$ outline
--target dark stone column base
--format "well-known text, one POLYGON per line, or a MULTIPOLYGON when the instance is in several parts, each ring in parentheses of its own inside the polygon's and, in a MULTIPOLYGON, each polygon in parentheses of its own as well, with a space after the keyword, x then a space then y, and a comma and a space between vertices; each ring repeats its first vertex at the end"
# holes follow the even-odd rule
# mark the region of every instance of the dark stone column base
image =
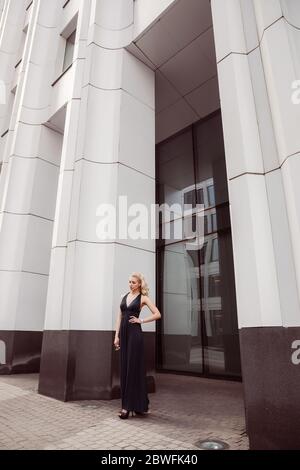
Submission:
POLYGON ((251 450, 284 450, 289 449, 300 450, 300 365, 293 364, 292 355, 295 350, 291 348, 293 341, 300 340, 300 327, 264 327, 260 328, 241 328, 240 333, 241 356, 245 398, 247 429, 251 450))
MULTIPOLYGON (((0 341, 4 341, 5 357, 4 362, 0 364, 0 375, 6 375, 18 373, 35 373, 39 372, 43 333, 42 331, 10 331, 2 330, 0 333, 0 341)), ((3 345, 1 342, 1 352, 3 345)))
MULTIPOLYGON (((113 349, 114 331, 108 331, 48 330, 44 332, 38 393, 64 401, 75 400, 109 399, 120 398, 119 371, 119 352, 113 349)), ((155 392, 155 333, 143 332, 144 339, 146 362, 148 392, 155 392)))

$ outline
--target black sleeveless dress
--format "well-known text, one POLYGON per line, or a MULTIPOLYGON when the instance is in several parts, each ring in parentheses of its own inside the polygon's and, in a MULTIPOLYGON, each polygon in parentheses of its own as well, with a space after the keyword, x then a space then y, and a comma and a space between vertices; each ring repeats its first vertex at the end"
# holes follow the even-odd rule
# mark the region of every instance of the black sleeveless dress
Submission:
POLYGON ((140 311, 141 293, 131 301, 128 308, 126 302, 129 291, 123 298, 120 305, 121 312, 120 337, 120 382, 121 390, 122 408, 130 411, 147 412, 149 403, 147 392, 143 334, 140 323, 132 323, 128 321, 132 315, 139 317, 140 311))

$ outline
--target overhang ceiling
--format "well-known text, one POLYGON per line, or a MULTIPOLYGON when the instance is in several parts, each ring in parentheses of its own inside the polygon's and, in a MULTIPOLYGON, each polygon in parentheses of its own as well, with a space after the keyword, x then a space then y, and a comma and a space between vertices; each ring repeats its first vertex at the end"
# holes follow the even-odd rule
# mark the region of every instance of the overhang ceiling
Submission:
POLYGON ((155 71, 156 81, 156 141, 159 142, 183 128, 205 116, 219 107, 219 98, 216 62, 210 0, 179 0, 126 49, 155 71))

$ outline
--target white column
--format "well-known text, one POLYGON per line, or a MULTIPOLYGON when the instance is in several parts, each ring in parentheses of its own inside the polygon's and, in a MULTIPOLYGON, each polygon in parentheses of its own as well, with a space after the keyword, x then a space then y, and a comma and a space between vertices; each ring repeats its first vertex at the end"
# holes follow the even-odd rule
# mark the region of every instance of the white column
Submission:
POLYGON ((13 81, 17 74, 20 68, 14 69, 18 59, 18 53, 22 44, 23 34, 22 30, 25 18, 25 1, 7 0, 1 4, 2 10, 0 8, 0 165, 4 167, 3 163, 6 145, 9 135, 8 128, 11 134, 13 128, 10 123, 13 105, 15 100, 15 96, 11 91, 13 81))
MULTIPOLYGON (((299 56, 300 50, 300 33, 299 29, 300 23, 300 7, 299 2, 288 0, 283 0, 277 3, 277 15, 279 19, 274 22, 272 17, 268 16, 271 12, 266 10, 261 2, 255 1, 255 10, 259 21, 259 29, 261 37, 261 51, 274 128, 279 157, 279 161, 286 202, 289 228, 292 242, 293 256, 296 274, 298 293, 300 293, 300 251, 299 247, 300 223, 299 185, 295 177, 299 171, 300 159, 300 135, 299 130, 300 114, 299 91, 298 92, 298 103, 292 100, 296 90, 294 84, 300 88, 300 60, 299 56)), ((288 324, 300 326, 299 308, 288 324)))
MULTIPOLYGON (((55 204, 62 140, 61 135, 42 125, 48 118, 52 89, 51 85, 56 55, 57 35, 57 23, 61 1, 55 0, 50 5, 43 2, 33 2, 30 22, 25 39, 22 32, 27 16, 26 7, 28 2, 11 1, 9 6, 20 9, 18 19, 11 24, 7 17, 6 27, 11 29, 9 38, 22 36, 23 43, 19 46, 7 51, 16 58, 21 51, 21 69, 17 76, 12 79, 16 81, 17 89, 3 156, 3 166, 0 182, 0 329, 9 341, 9 336, 17 351, 17 336, 22 344, 22 356, 20 360, 15 359, 13 347, 9 367, 13 372, 15 362, 23 363, 25 370, 33 355, 34 367, 38 368, 38 354, 40 350, 44 320, 55 204), (22 331, 28 340, 30 332, 35 340, 35 351, 29 341, 22 340, 22 331)), ((7 77, 12 78, 11 63, 7 67, 7 77)))
MULTIPOLYGON (((97 373, 98 362, 89 363, 91 374, 84 397, 90 396, 95 390, 95 397, 101 398, 111 388, 112 352, 113 333, 116 317, 119 311, 120 297, 128 291, 128 278, 132 271, 143 271, 149 283, 151 299, 155 300, 155 240, 143 240, 121 239, 118 235, 112 240, 100 240, 97 234, 97 225, 100 219, 96 212, 101 204, 111 204, 118 210, 118 197, 125 195, 128 199, 128 207, 133 203, 143 203, 150 209, 151 203, 155 203, 155 151, 154 72, 124 49, 132 40, 133 22, 133 0, 117 1, 100 0, 91 2, 89 27, 85 55, 86 62, 78 116, 74 125, 67 124, 70 133, 65 139, 55 221, 45 325, 45 333, 40 384, 40 392, 59 396, 48 353, 55 338, 61 338, 64 331, 71 331, 70 337, 83 344, 87 335, 92 334, 83 351, 75 353, 79 362, 84 357, 92 362, 92 351, 87 355, 87 348, 98 348, 99 344, 105 343, 105 352, 102 359, 103 371, 97 373)), ((64 400, 78 395, 82 378, 79 374, 74 380, 73 395, 65 395, 64 400)), ((72 122, 77 112, 70 109, 67 118, 68 123, 72 122)), ((67 363, 71 358, 63 347, 56 354, 65 355, 67 363)), ((147 332, 154 332, 154 324, 147 324, 143 329, 147 332)), ((65 381, 69 380, 65 369, 65 381)), ((65 337, 61 342, 68 341, 65 337)))
MULTIPOLYGON (((292 83, 297 77, 292 59, 293 48, 289 46, 288 37, 291 27, 283 17, 279 1, 257 2, 233 0, 222 2, 216 0, 212 2, 225 141, 233 229, 239 322, 240 327, 281 325, 288 326, 300 325, 298 291, 293 259, 297 262, 299 257, 292 248, 290 231, 288 225, 289 205, 284 194, 287 186, 284 182, 284 174, 281 170, 282 164, 288 156, 297 153, 299 134, 297 130, 300 108, 292 104, 292 83), (248 256, 250 249, 253 256, 248 256)), ((289 223, 294 222, 290 216, 289 223)))
POLYGON ((1 30, 1 24, 2 16, 5 6, 5 0, 0 0, 0 32, 1 30))
POLYGON ((299 74, 299 9, 293 1, 270 0, 262 2, 258 0, 212 0, 212 6, 225 144, 233 238, 236 290, 247 420, 251 448, 285 448, 300 444, 292 434, 280 432, 300 410, 292 406, 291 413, 287 413, 280 389, 283 376, 285 387, 289 392, 284 398, 291 404, 296 402, 295 370, 290 358, 292 340, 300 334, 299 295, 299 225, 300 215, 299 196, 295 178, 298 163, 300 142, 298 126, 300 115, 300 105, 296 106, 291 102, 292 84, 299 74), (269 414, 265 406, 268 401, 269 414))

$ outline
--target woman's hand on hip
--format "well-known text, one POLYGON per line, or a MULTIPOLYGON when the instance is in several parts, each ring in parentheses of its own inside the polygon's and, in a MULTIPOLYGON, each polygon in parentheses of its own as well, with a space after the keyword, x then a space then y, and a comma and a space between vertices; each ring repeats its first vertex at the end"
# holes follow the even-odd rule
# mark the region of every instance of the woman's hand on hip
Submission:
POLYGON ((133 323, 137 323, 141 324, 141 319, 140 319, 135 316, 131 316, 129 322, 133 323))

